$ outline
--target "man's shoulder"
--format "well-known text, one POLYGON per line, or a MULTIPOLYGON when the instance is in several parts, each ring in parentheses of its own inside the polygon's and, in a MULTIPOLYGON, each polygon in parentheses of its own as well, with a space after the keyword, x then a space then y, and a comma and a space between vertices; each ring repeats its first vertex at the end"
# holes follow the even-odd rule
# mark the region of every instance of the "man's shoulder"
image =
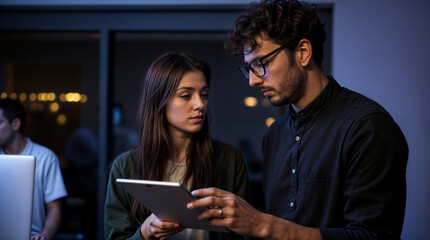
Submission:
POLYGON ((366 116, 372 114, 379 114, 390 115, 379 103, 372 99, 360 93, 350 90, 346 88, 342 88, 340 93, 334 104, 333 108, 344 109, 347 114, 354 114, 358 118, 366 116))
POLYGON ((373 113, 379 113, 388 114, 388 112, 378 103, 374 100, 358 92, 349 89, 340 85, 332 76, 328 77, 331 79, 328 92, 326 93, 328 97, 324 100, 323 108, 326 109, 323 113, 326 113, 340 117, 344 117, 343 114, 350 116, 348 119, 354 118, 354 116, 359 118, 366 115, 373 113))
POLYGON ((40 160, 43 159, 58 159, 57 155, 50 149, 47 147, 40 144, 36 143, 32 141, 28 138, 26 138, 28 146, 26 148, 23 153, 24 154, 33 155, 37 157, 35 158, 40 160))

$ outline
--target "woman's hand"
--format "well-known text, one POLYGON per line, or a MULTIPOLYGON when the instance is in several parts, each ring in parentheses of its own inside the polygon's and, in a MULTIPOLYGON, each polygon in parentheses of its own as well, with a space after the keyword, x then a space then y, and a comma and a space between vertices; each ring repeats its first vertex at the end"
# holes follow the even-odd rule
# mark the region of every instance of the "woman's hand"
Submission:
POLYGON ((175 222, 163 221, 153 214, 151 214, 144 222, 140 228, 140 232, 142 237, 147 240, 156 238, 159 239, 166 239, 171 236, 179 232, 184 230, 185 228, 180 226, 179 224, 175 222))

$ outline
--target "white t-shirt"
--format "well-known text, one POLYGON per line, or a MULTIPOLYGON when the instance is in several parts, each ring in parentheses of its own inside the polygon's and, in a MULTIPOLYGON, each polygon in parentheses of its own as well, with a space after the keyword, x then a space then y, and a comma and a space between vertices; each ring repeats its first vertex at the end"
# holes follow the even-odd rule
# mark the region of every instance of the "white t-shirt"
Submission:
MULTIPOLYGON (((49 149, 33 142, 28 138, 26 138, 27 144, 21 155, 32 155, 36 157, 35 181, 33 203, 32 226, 31 235, 37 235, 41 233, 43 229, 46 217, 46 208, 45 204, 66 196, 67 196, 67 192, 63 180, 59 164, 59 160, 55 153, 49 149)), ((5 154, 3 148, 0 148, 0 154, 5 154)))

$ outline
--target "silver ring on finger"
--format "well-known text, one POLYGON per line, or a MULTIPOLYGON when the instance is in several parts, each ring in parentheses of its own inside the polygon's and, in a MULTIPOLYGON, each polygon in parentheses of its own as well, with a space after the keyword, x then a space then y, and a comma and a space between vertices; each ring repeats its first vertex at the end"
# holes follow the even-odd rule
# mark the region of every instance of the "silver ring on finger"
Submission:
POLYGON ((219 218, 223 218, 223 212, 222 208, 219 208, 219 218))

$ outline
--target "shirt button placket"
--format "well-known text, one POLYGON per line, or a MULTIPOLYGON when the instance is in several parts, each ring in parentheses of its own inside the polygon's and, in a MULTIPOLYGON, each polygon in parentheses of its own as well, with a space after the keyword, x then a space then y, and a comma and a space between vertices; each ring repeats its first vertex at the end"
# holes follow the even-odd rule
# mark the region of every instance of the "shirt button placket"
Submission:
MULTIPOLYGON (((292 178, 295 179, 296 178, 295 173, 296 173, 296 169, 294 167, 292 170, 291 168, 292 178)), ((290 207, 290 208, 294 209, 295 205, 294 201, 290 201, 289 205, 290 207)))
MULTIPOLYGON (((294 161, 292 161, 290 166, 292 167, 290 171, 291 171, 291 175, 290 180, 291 184, 290 186, 291 188, 290 201, 288 204, 289 209, 288 212, 292 212, 291 213, 293 216, 296 207, 297 191, 297 180, 296 171, 298 152, 299 148, 299 144, 295 144, 294 149, 294 161)), ((298 128, 294 136, 293 144, 295 143, 299 143, 300 139, 300 133, 302 132, 298 128)))

